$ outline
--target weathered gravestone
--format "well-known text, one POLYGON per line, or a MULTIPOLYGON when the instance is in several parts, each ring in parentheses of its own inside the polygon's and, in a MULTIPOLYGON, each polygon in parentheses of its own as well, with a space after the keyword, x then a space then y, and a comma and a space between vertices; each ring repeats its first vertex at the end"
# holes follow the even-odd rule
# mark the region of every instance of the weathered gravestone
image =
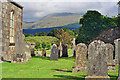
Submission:
POLYGON ((25 63, 29 60, 26 58, 26 52, 25 54, 26 49, 24 40, 25 38, 25 36, 21 33, 17 33, 15 36, 15 48, 13 56, 12 54, 12 58, 11 62, 14 63, 25 63))
POLYGON ((62 57, 62 45, 60 41, 60 44, 58 48, 58 57, 62 57))
POLYGON ((118 49, 117 53, 118 51, 118 58, 119 66, 119 70, 118 79, 116 80, 120 80, 120 39, 118 39, 118 46, 116 47, 118 47, 117 51, 118 49))
POLYGON ((73 54, 71 55, 76 56, 76 54, 75 47, 76 47, 75 43, 75 39, 74 37, 72 41, 71 41, 73 45, 73 54))
POLYGON ((25 51, 26 57, 28 60, 32 59, 31 54, 31 46, 29 42, 26 42, 25 47, 25 51))
POLYGON ((114 40, 115 48, 115 62, 116 66, 119 66, 119 62, 118 55, 119 54, 118 51, 118 43, 119 39, 115 39, 117 40, 114 40))
POLYGON ((46 50, 42 50, 42 56, 46 57, 46 50))
POLYGON ((106 52, 107 61, 108 71, 116 71, 116 67, 114 61, 113 60, 113 56, 114 48, 112 44, 107 43, 106 45, 106 49, 105 54, 106 52))
POLYGON ((57 45, 55 44, 53 44, 51 51, 51 56, 50 54, 51 60, 58 60, 58 52, 57 45))
POLYGON ((85 76, 85 80, 109 80, 109 78, 107 68, 107 61, 105 51, 105 43, 99 40, 97 40, 93 41, 93 42, 89 44, 88 51, 88 65, 87 63, 88 67, 88 72, 86 78, 85 76))
POLYGON ((62 57, 68 57, 68 55, 67 44, 62 44, 62 57))
POLYGON ((76 54, 75 67, 74 67, 72 72, 87 72, 87 62, 86 64, 87 60, 86 57, 87 59, 87 46, 85 44, 81 43, 77 45, 76 48, 76 54))

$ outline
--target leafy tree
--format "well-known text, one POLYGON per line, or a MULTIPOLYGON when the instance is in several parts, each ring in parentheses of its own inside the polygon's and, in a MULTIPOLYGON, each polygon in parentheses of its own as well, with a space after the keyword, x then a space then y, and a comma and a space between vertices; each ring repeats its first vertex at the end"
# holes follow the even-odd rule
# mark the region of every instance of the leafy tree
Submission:
POLYGON ((47 44, 47 48, 48 50, 51 49, 51 45, 49 44, 47 44))
POLYGON ((64 31, 61 27, 61 30, 59 30, 57 35, 55 36, 60 39, 60 41, 64 44, 70 44, 71 42, 71 37, 69 33, 64 31))
POLYGON ((41 49, 40 50, 42 49, 40 42, 36 42, 35 45, 35 49, 37 50, 41 49))
POLYGON ((42 43, 42 48, 45 49, 46 47, 47 46, 45 42, 42 43))
POLYGON ((107 16, 100 15, 102 14, 97 11, 87 11, 87 13, 83 16, 84 17, 80 19, 80 24, 82 24, 82 28, 81 26, 78 31, 78 36, 76 40, 77 43, 84 42, 82 43, 87 43, 92 39, 93 39, 99 35, 103 30, 108 28, 111 27, 115 27, 116 25, 112 18, 108 18, 107 16))
POLYGON ((39 36, 47 36, 47 32, 41 32, 40 31, 39 36))
POLYGON ((55 37, 56 36, 58 31, 60 30, 57 29, 52 29, 48 34, 48 36, 52 36, 55 37))
POLYGON ((39 33, 34 33, 34 36, 39 36, 39 33))
POLYGON ((67 32, 72 36, 74 36, 74 32, 66 27, 65 27, 62 29, 66 32, 67 32))

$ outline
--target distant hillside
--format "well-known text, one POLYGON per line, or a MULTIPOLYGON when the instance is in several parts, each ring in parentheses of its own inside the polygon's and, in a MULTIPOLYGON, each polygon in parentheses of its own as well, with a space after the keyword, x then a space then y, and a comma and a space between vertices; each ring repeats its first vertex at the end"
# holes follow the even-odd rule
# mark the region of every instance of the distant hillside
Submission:
POLYGON ((75 13, 56 13, 54 14, 50 14, 39 20, 40 21, 29 23, 25 23, 24 21, 23 25, 23 29, 30 29, 45 28, 58 27, 70 24, 77 23, 78 23, 80 19, 82 16, 82 15, 75 13))
POLYGON ((75 29, 77 30, 81 25, 78 23, 72 23, 74 24, 70 24, 59 27, 55 27, 47 28, 43 28, 31 29, 23 29, 23 32, 27 34, 31 34, 38 33, 44 31, 44 32, 48 32, 55 28, 60 29, 66 27, 70 29, 70 30, 75 29))

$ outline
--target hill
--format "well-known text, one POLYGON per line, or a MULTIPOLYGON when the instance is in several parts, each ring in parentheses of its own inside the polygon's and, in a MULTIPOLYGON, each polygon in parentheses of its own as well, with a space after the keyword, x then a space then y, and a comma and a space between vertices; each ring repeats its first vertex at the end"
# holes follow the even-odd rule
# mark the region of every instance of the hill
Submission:
POLYGON ((33 43, 37 42, 44 43, 42 42, 49 43, 56 42, 58 39, 56 37, 46 36, 37 36, 35 37, 27 37, 26 36, 25 41, 33 43))
POLYGON ((78 23, 72 23, 74 24, 70 24, 59 27, 55 27, 47 28, 43 28, 31 29, 23 29, 23 32, 27 34, 32 34, 42 32, 42 31, 47 32, 51 31, 53 29, 57 28, 58 29, 62 29, 60 28, 66 27, 70 29, 70 30, 74 29, 77 30, 81 25, 78 23))
POLYGON ((78 23, 80 19, 82 16, 81 14, 73 13, 56 13, 54 14, 50 14, 44 17, 38 21, 37 22, 33 22, 29 23, 23 22, 23 29, 30 29, 45 28, 58 27, 70 24, 77 23, 78 23))

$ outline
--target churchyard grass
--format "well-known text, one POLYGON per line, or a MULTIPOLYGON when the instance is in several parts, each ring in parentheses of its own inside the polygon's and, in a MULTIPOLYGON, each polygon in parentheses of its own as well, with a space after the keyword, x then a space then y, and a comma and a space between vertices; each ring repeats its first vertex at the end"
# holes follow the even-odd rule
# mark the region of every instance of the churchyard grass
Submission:
MULTIPOLYGON (((2 65, 2 72, 3 72, 2 74, 3 78, 60 78, 71 79, 76 80, 73 78, 83 78, 88 75, 87 74, 86 72, 80 73, 81 72, 77 73, 72 73, 72 67, 74 66, 75 58, 76 57, 63 58, 59 58, 58 61, 50 61, 50 58, 48 57, 33 57, 32 60, 29 60, 28 63, 15 63, 3 62, 2 65)), ((115 73, 115 71, 111 72, 108 72, 108 74, 112 79, 110 80, 115 80, 118 74, 118 72, 117 74, 118 68, 117 66, 117 70, 115 73)))

